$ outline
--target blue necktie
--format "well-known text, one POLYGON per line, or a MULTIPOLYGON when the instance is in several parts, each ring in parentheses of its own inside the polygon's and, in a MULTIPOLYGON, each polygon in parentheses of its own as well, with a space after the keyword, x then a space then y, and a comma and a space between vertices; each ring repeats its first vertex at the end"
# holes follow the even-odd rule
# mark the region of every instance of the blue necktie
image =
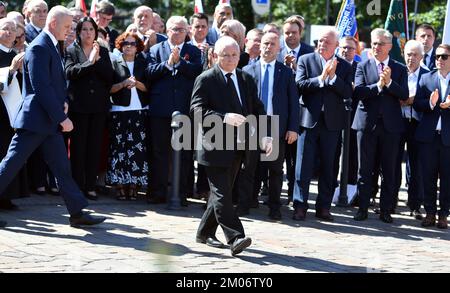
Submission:
POLYGON ((268 108, 269 84, 269 70, 270 64, 266 64, 266 67, 263 81, 262 85, 261 94, 262 101, 264 105, 264 107, 267 113, 268 108))

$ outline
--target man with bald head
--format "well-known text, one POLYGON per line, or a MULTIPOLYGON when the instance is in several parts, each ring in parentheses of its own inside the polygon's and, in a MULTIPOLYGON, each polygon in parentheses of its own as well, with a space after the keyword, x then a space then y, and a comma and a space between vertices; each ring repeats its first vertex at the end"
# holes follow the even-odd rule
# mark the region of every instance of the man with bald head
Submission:
MULTIPOLYGON (((191 116, 200 115, 204 119, 208 117, 214 117, 223 121, 222 126, 230 133, 236 132, 236 128, 243 124, 247 115, 265 115, 264 106, 258 98, 255 84, 251 76, 237 68, 239 62, 240 48, 236 41, 230 37, 225 36, 216 41, 214 56, 216 63, 214 67, 202 73, 195 81, 190 110, 191 116)), ((198 152, 197 158, 199 163, 205 166, 210 185, 211 193, 206 210, 202 217, 197 233, 196 241, 217 248, 225 247, 215 236, 217 228, 220 224, 224 232, 227 242, 230 246, 232 256, 240 253, 251 244, 251 238, 246 237, 242 224, 233 208, 232 199, 232 192, 235 178, 247 151, 236 148, 238 141, 235 136, 222 137, 223 145, 216 148, 208 147, 207 143, 211 128, 204 125, 202 129, 202 139, 203 145, 198 152), (225 145, 234 147, 225 149, 225 145)), ((272 147, 271 139, 265 139, 262 144, 266 154, 270 155, 272 147)))
POLYGON ((299 59, 296 77, 296 82, 300 95, 300 120, 301 134, 297 146, 296 176, 293 198, 295 210, 293 220, 304 220, 308 209, 309 187, 313 173, 314 165, 316 156, 320 157, 320 172, 318 186, 318 196, 316 202, 316 217, 325 221, 333 221, 330 209, 334 190, 333 169, 339 138, 345 122, 345 109, 343 100, 352 96, 352 70, 350 64, 339 57, 335 56, 335 51, 338 46, 338 33, 333 29, 328 29, 319 36, 317 52, 304 55, 299 59))
POLYGON ((152 29, 153 21, 153 11, 150 7, 142 5, 135 9, 133 16, 133 22, 137 28, 137 34, 144 43, 145 47, 144 51, 147 52, 150 48, 150 47, 167 39, 164 35, 158 33, 152 29))
POLYGON ((233 19, 233 13, 231 5, 228 3, 219 3, 215 8, 214 17, 214 21, 213 25, 209 30, 207 37, 207 42, 211 44, 213 44, 219 39, 220 35, 220 28, 225 21, 233 19))
POLYGON ((71 28, 72 22, 72 16, 69 10, 62 6, 55 6, 49 11, 43 32, 39 34, 26 50, 23 68, 24 78, 23 93, 23 104, 17 115, 13 127, 17 130, 9 146, 7 154, 0 164, 0 195, 25 163, 33 151, 39 148, 46 162, 57 179, 60 188, 60 192, 65 202, 70 215, 70 225, 76 227, 87 225, 94 225, 103 222, 106 218, 93 217, 82 210, 89 205, 71 176, 70 164, 63 138, 62 132, 70 132, 74 127, 67 115, 68 109, 66 80, 64 74, 63 62, 59 50, 58 41, 64 41, 71 28))
MULTIPOLYGON (((274 161, 258 163, 260 168, 267 168, 269 172, 269 179, 268 189, 269 199, 268 204, 270 209, 269 218, 273 220, 281 220, 280 205, 281 207, 280 198, 282 189, 283 173, 283 165, 285 149, 286 145, 291 145, 297 140, 299 119, 298 92, 291 69, 276 60, 280 48, 279 37, 276 33, 269 32, 264 35, 261 40, 260 51, 260 59, 253 64, 246 66, 243 70, 251 75, 255 80, 258 91, 258 96, 263 103, 268 116, 278 116, 279 122, 279 137, 272 137, 279 140, 279 153, 278 158, 274 161)), ((249 177, 254 178, 256 186, 260 186, 261 178, 257 178, 260 172, 256 172, 256 179, 254 171, 249 177)), ((249 189, 246 194, 251 195, 253 189, 249 189)))

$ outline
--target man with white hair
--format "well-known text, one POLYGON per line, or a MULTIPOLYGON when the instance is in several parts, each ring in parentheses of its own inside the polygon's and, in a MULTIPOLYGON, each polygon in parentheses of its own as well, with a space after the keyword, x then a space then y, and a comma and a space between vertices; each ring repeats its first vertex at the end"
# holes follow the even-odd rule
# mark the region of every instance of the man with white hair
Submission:
POLYGON ((67 114, 68 109, 66 80, 64 74, 63 61, 60 54, 59 41, 64 41, 71 28, 72 16, 69 10, 62 6, 54 6, 48 14, 45 27, 41 33, 26 51, 23 68, 24 73, 23 98, 23 104, 17 115, 13 127, 17 130, 9 146, 8 153, 0 164, 0 195, 25 163, 32 152, 38 148, 42 151, 43 156, 48 165, 57 178, 61 194, 64 199, 70 215, 70 225, 74 227, 99 224, 104 221, 105 217, 93 217, 82 210, 89 205, 71 176, 70 164, 63 138, 62 132, 69 132, 73 129, 73 125, 67 114))
POLYGON ((300 120, 301 134, 297 146, 297 156, 293 200, 294 210, 293 220, 304 220, 308 208, 309 188, 313 173, 317 154, 320 159, 320 169, 318 195, 316 202, 316 217, 325 221, 334 221, 330 211, 334 188, 334 164, 339 138, 345 122, 345 113, 344 100, 352 96, 352 69, 349 63, 339 57, 335 56, 335 51, 338 46, 338 35, 335 29, 328 29, 319 36, 317 51, 300 57, 297 67, 296 82, 300 95, 300 120))
POLYGON ((402 164, 405 146, 407 146, 406 180, 408 184, 408 199, 407 204, 410 209, 410 215, 421 221, 423 217, 420 211, 420 207, 423 201, 423 186, 421 170, 419 163, 418 143, 414 137, 420 119, 420 115, 412 106, 420 79, 422 75, 430 71, 420 66, 424 53, 424 47, 418 40, 410 40, 405 44, 404 51, 404 56, 408 73, 408 80, 409 98, 405 101, 401 101, 402 116, 406 131, 401 135, 400 146, 397 159, 396 172, 396 189, 394 193, 395 198, 398 202, 398 195, 402 179, 401 163, 402 164))
MULTIPOLYGON (((167 22, 167 30, 168 40, 155 45, 150 49, 148 59, 149 64, 146 70, 146 75, 151 85, 150 96, 149 114, 151 145, 151 175, 149 203, 161 203, 166 201, 168 190, 169 164, 171 152, 171 117, 175 110, 187 115, 189 111, 189 103, 195 78, 202 72, 201 53, 199 49, 193 45, 184 42, 188 31, 187 19, 182 16, 171 16, 167 22)), ((192 158, 187 151, 183 151, 181 176, 182 180, 180 191, 181 205, 187 205, 186 194, 189 190, 186 182, 188 165, 192 158)))
POLYGON ((405 128, 403 123, 400 102, 408 100, 408 79, 406 67, 389 57, 389 53, 392 48, 392 35, 389 31, 377 28, 371 32, 371 44, 374 57, 358 64, 355 80, 355 95, 360 99, 353 123, 352 128, 357 131, 359 159, 359 174, 358 185, 359 209, 354 218, 357 221, 367 220, 369 203, 373 188, 373 176, 376 166, 376 157, 379 156, 381 164, 382 176, 379 219, 386 223, 393 223, 391 214, 394 208, 395 174, 395 169, 401 134, 405 128))
MULTIPOLYGON (((237 69, 240 53, 240 47, 233 38, 225 36, 216 41, 214 56, 217 65, 203 73, 196 79, 192 96, 190 111, 192 116, 202 114, 202 118, 215 117, 222 120, 227 133, 236 133, 235 129, 244 123, 247 115, 265 115, 264 106, 258 97, 256 86, 250 75, 237 69)), ((232 199, 232 192, 235 178, 248 151, 236 149, 236 135, 222 138, 223 143, 222 147, 212 148, 202 147, 198 152, 197 158, 199 163, 205 166, 206 171, 210 184, 211 193, 206 210, 203 215, 197 231, 196 241, 217 248, 225 247, 215 236, 218 225, 222 227, 226 240, 230 247, 232 256, 240 253, 252 243, 251 238, 246 237, 242 224, 233 208, 232 199), (230 145, 235 146, 231 150, 223 148, 230 145), (234 141, 227 141, 230 137, 234 141)), ((266 139, 263 148, 269 156, 272 148, 271 139, 266 139)), ((205 126, 202 129, 202 141, 206 142, 210 128, 205 126)))
POLYGON ((133 18, 133 22, 136 26, 138 30, 137 34, 144 43, 145 47, 144 52, 147 52, 150 48, 150 47, 167 39, 164 35, 158 33, 152 29, 153 19, 153 10, 149 7, 144 5, 139 7, 134 11, 133 18))
POLYGON ((25 26, 26 43, 30 44, 42 30, 45 26, 48 12, 48 6, 46 2, 42 0, 31 0, 27 6, 27 11, 29 19, 29 23, 25 26))
POLYGON ((221 34, 220 29, 222 25, 226 20, 230 20, 233 19, 233 13, 231 5, 228 3, 220 3, 215 7, 215 11, 213 16, 214 20, 212 27, 209 30, 207 37, 207 42, 214 45, 215 43, 219 38, 221 34))

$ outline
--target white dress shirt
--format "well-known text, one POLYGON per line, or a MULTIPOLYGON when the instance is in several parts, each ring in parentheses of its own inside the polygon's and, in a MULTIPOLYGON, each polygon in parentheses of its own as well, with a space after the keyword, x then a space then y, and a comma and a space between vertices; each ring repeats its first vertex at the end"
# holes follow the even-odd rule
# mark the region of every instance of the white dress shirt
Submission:
MULTIPOLYGON (((237 93, 239 98, 240 103, 242 106, 242 102, 240 93, 239 86, 236 73, 236 70, 233 70, 231 73, 232 73, 231 78, 235 87, 237 93)), ((224 71, 219 65, 219 67, 222 73, 225 80, 225 83, 227 83, 227 79, 226 74, 230 73, 228 72, 224 71)))
MULTIPOLYGON (((267 64, 270 64, 269 70, 268 75, 269 73, 268 97, 267 114, 267 115, 272 116, 273 114, 273 100, 272 102, 273 96, 274 77, 275 71, 275 66, 276 60, 271 61, 273 62, 268 63, 264 62, 261 58, 260 62, 261 66, 261 82, 260 87, 262 92, 263 87, 263 83, 265 76, 266 68, 267 64)), ((261 92, 260 97, 262 100, 262 94, 261 92)))
MULTIPOLYGON (((438 75, 440 86, 441 91, 441 95, 440 97, 441 101, 445 101, 446 99, 446 94, 449 82, 450 82, 450 73, 448 73, 446 77, 443 77, 438 70, 438 75)), ((436 129, 438 131, 442 130, 441 129, 441 118, 440 116, 437 124, 436 129)), ((431 104, 431 101, 430 104, 431 109, 435 109, 434 108, 431 104)), ((434 106, 437 106, 438 102, 437 104, 434 106)))
MULTIPOLYGON (((409 73, 408 74, 408 81, 409 97, 413 97, 416 95, 418 79, 419 78, 420 66, 419 66, 415 72, 409 73)), ((409 119, 409 120, 414 119, 418 121, 419 121, 419 116, 417 112, 415 111, 411 105, 404 105, 406 106, 402 106, 402 111, 403 117, 409 119)))

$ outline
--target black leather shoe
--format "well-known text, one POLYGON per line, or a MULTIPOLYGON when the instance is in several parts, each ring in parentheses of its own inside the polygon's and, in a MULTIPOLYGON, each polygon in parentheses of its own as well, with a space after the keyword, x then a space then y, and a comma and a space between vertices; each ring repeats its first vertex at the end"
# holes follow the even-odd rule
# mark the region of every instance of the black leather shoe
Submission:
POLYGON ((268 215, 271 220, 273 220, 277 221, 282 219, 282 215, 280 211, 280 210, 276 209, 278 210, 270 210, 269 215, 268 215))
POLYGON ((321 220, 331 222, 335 220, 331 214, 328 209, 321 209, 316 211, 315 217, 321 219, 321 220))
POLYGON ((8 222, 4 221, 0 220, 0 228, 2 228, 6 227, 7 223, 8 222))
POLYGON ((367 210, 363 209, 359 209, 354 217, 355 222, 356 221, 360 221, 367 220, 368 216, 368 214, 367 210))
POLYGON ((410 212, 410 216, 411 216, 418 220, 423 220, 423 216, 420 211, 421 210, 414 210, 410 212))
POLYGON ((392 223, 393 221, 393 219, 390 213, 388 212, 380 212, 379 219, 384 222, 387 223, 392 223))
POLYGON ((82 212, 80 216, 71 216, 69 220, 70 224, 70 226, 78 228, 78 227, 83 226, 87 226, 96 225, 101 223, 105 221, 106 219, 105 217, 93 216, 86 212, 82 212))
POLYGON ((304 221, 306 217, 306 209, 305 209, 301 207, 296 207, 298 208, 295 208, 293 216, 293 220, 298 221, 304 221))
POLYGON ((15 211, 19 209, 19 207, 13 203, 11 202, 13 201, 6 199, 2 199, 4 200, 0 200, 0 210, 15 211))
POLYGON ((240 253, 245 249, 250 246, 252 242, 251 238, 247 237, 243 238, 236 238, 230 247, 231 251, 231 255, 234 256, 240 253))
POLYGON ((205 237, 207 238, 201 237, 197 237, 196 240, 197 243, 202 243, 207 245, 208 246, 216 248, 225 248, 225 245, 214 236, 210 236, 212 237, 205 237))

